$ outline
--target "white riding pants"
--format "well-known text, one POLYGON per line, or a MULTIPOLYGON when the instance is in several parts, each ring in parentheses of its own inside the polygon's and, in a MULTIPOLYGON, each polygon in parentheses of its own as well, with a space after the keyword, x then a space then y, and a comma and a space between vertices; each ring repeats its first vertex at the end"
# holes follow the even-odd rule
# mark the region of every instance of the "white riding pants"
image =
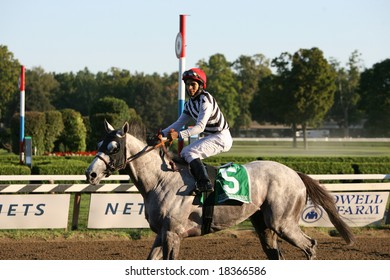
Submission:
POLYGON ((183 148, 181 152, 181 157, 185 158, 185 161, 189 163, 193 160, 199 158, 201 160, 220 153, 229 151, 232 146, 233 141, 229 130, 228 129, 212 134, 210 134, 190 144, 183 148))

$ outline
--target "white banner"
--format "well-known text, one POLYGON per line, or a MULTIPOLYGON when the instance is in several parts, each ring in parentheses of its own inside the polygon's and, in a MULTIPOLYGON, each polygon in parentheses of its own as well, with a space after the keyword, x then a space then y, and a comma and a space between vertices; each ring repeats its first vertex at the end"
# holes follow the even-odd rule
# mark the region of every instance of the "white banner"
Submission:
POLYGON ((88 221, 88 228, 149 228, 149 225, 145 218, 144 203, 142 196, 139 194, 91 194, 90 207, 88 221))
POLYGON ((47 228, 67 228, 69 209, 70 194, 44 194, 40 195, 36 194, 27 194, 23 195, 0 195, 0 229, 24 229, 47 228))
MULTIPOLYGON (((91 194, 90 208, 88 222, 88 228, 149 228, 149 225, 145 218, 143 197, 139 194, 91 194)), ((349 192, 347 193, 332 193, 335 197, 336 207, 343 220, 351 227, 358 227, 378 224, 383 220, 387 203, 389 192, 349 192)), ((301 215, 300 225, 308 227, 333 227, 325 210, 321 207, 315 208, 309 199, 301 215)))
MULTIPOLYGON (((389 192, 352 192, 346 193, 332 193, 335 197, 336 207, 343 220, 351 227, 359 227, 369 225, 374 225, 381 222, 384 217, 387 202, 389 194, 389 192)), ((309 199, 301 215, 300 225, 308 227, 333 227, 325 210, 321 207, 316 208, 312 203, 309 199)))

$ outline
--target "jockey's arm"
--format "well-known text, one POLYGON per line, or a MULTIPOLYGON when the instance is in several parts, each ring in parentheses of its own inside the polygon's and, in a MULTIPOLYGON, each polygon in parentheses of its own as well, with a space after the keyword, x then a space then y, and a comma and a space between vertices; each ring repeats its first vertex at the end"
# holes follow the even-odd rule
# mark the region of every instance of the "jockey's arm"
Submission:
POLYGON ((163 136, 165 136, 166 137, 168 133, 171 129, 174 129, 176 131, 180 131, 186 123, 187 124, 191 119, 191 117, 187 114, 183 112, 177 120, 169 126, 161 131, 163 136))
POLYGON ((202 133, 204 131, 212 113, 212 107, 210 103, 204 102, 199 113, 195 126, 192 127, 181 131, 179 133, 181 138, 186 138, 191 136, 194 135, 202 133))

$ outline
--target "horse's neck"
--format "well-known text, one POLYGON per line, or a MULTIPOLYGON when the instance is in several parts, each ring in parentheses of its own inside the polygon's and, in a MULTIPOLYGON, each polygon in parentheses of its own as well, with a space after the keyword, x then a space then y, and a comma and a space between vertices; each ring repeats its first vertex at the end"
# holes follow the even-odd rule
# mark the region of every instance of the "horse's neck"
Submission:
MULTIPOLYGON (((152 151, 141 156, 129 163, 129 174, 133 182, 138 189, 142 195, 146 195, 150 191, 155 188, 158 183, 160 177, 164 175, 161 167, 164 163, 157 151, 152 151)), ((130 157, 136 154, 145 148, 146 144, 139 140, 133 136, 128 134, 127 137, 127 142, 126 146, 127 150, 127 157, 130 157)))

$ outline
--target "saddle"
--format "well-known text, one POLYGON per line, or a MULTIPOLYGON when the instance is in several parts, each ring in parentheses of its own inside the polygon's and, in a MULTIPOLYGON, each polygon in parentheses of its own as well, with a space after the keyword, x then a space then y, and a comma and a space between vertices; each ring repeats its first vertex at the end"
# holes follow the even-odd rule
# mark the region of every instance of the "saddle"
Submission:
MULTIPOLYGON (((220 168, 224 168, 229 166, 234 163, 230 162, 220 166, 216 167, 208 164, 207 163, 203 163, 203 164, 206 168, 209 178, 213 187, 214 189, 215 187, 215 183, 216 177, 220 168)), ((176 164, 183 166, 187 168, 190 168, 189 165, 183 158, 176 155, 173 155, 172 158, 173 162, 176 164)))
MULTIPOLYGON (((200 200, 203 199, 202 208, 202 223, 201 234, 204 235, 210 233, 215 203, 215 191, 212 192, 196 193, 195 192, 195 196, 200 196, 200 200)), ((216 177, 218 173, 218 169, 222 167, 226 167, 232 164, 232 163, 225 164, 224 166, 218 167, 213 166, 203 163, 206 168, 208 175, 214 190, 215 188, 216 177)), ((172 159, 175 163, 186 166, 189 169, 188 163, 182 158, 175 155, 172 159)))

